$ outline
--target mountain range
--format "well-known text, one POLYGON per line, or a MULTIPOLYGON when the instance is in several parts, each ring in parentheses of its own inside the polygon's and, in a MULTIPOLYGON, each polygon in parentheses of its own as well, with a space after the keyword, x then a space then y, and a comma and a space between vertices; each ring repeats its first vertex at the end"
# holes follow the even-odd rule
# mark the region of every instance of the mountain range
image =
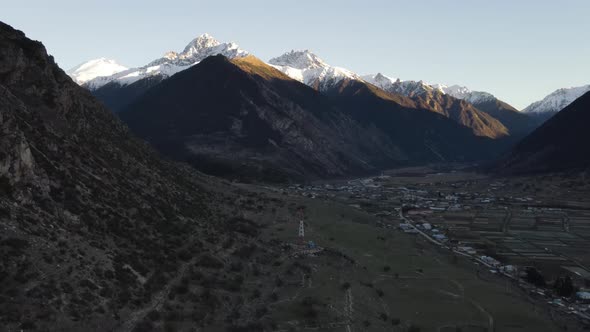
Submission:
POLYGON ((489 93, 455 85, 451 86, 391 78, 381 74, 359 75, 347 69, 330 65, 309 50, 288 52, 267 62, 261 61, 234 43, 221 43, 206 33, 194 39, 180 52, 169 52, 141 67, 128 69, 119 68, 114 61, 100 60, 67 71, 110 109, 121 117, 137 135, 147 140, 163 153, 177 160, 188 161, 197 168, 211 174, 248 179, 284 180, 341 176, 374 171, 382 168, 414 163, 492 159, 505 151, 540 125, 552 111, 569 102, 586 87, 558 91, 521 112, 489 93), (110 69, 119 71, 110 75, 99 76, 110 69), (223 56, 226 60, 209 58, 213 56, 223 56))
POLYGON ((186 69, 209 56, 221 54, 229 58, 242 57, 249 53, 241 49, 234 43, 221 43, 208 34, 203 34, 194 39, 186 45, 182 52, 168 51, 160 58, 154 60, 144 66, 120 71, 111 75, 102 75, 86 81, 83 85, 91 90, 95 90, 109 84, 114 84, 120 86, 126 86, 146 78, 153 77, 167 78, 178 72, 186 69))
POLYGON ((141 137, 152 143, 163 153, 177 160, 188 161, 199 169, 211 174, 247 178, 281 179, 329 177, 373 171, 385 167, 424 162, 491 159, 535 128, 528 117, 488 93, 471 91, 465 87, 430 85, 422 82, 393 80, 380 74, 362 76, 346 69, 332 66, 310 51, 291 51, 265 62, 253 57, 234 43, 221 43, 206 33, 194 39, 180 53, 170 52, 142 67, 125 70, 109 76, 99 76, 82 84, 109 108, 116 113, 141 137), (222 55, 230 61, 222 66, 220 60, 208 62, 190 76, 168 82, 175 74, 179 75, 198 65, 212 55, 222 55), (241 86, 225 81, 233 75, 240 78, 241 86), (216 78, 213 73, 217 70, 227 76, 216 78), (241 59, 249 59, 247 70, 241 59), (378 145, 383 153, 376 151, 378 145))
POLYGON ((162 56, 141 67, 128 69, 109 76, 97 76, 81 84, 87 88, 113 112, 117 112, 151 87, 156 85, 163 80, 190 67, 209 56, 221 54, 229 58, 242 57, 249 53, 241 49, 234 43, 221 43, 206 33, 190 41, 181 52, 169 51, 162 56))
MULTIPOLYGON (((424 95, 441 94, 465 101, 482 111, 499 120, 502 124, 507 126, 510 133, 529 132, 540 124, 529 119, 545 119, 559 111, 586 92, 590 90, 590 85, 558 89, 541 100, 532 103, 520 112, 509 104, 484 91, 473 91, 464 86, 456 85, 431 84, 420 81, 394 79, 382 74, 360 75, 344 68, 331 66, 309 50, 297 51, 293 50, 278 57, 270 59, 268 63, 292 78, 310 86, 319 91, 325 91, 343 79, 363 80, 389 92, 399 94, 413 98, 421 96, 428 102, 424 95)), ((115 86, 122 88, 141 80, 151 78, 151 81, 158 82, 201 61, 208 56, 221 54, 229 58, 242 57, 250 54, 234 43, 221 43, 209 34, 203 34, 194 39, 180 52, 170 51, 165 53, 163 57, 156 59, 141 67, 130 69, 119 64, 114 60, 102 58, 91 60, 66 71, 74 80, 97 94, 101 94, 100 89, 106 85, 115 86)), ((435 101, 429 101, 433 109, 445 108, 435 101)))
POLYGON ((387 91, 404 95, 431 106, 437 112, 448 112, 458 108, 465 113, 471 113, 470 121, 458 120, 466 126, 473 127, 485 128, 482 124, 478 124, 477 119, 481 119, 500 129, 496 130, 501 135, 509 135, 520 138, 534 129, 536 124, 527 115, 523 114, 510 105, 498 99, 490 93, 479 91, 472 91, 466 87, 456 85, 448 86, 437 84, 428 84, 422 81, 404 81, 390 78, 382 74, 362 76, 364 79, 387 91), (504 126, 505 130, 498 126, 504 126))
MULTIPOLYGON (((429 85, 422 82, 391 80, 380 74, 362 76, 343 68, 331 66, 309 50, 303 51, 291 51, 272 59, 268 63, 295 80, 299 81, 321 92, 327 91, 344 79, 358 80, 373 84, 390 93, 403 95, 412 98, 416 108, 428 109, 448 117, 472 129, 476 135, 497 138, 509 136, 520 137, 534 129, 527 116, 519 113, 509 105, 499 100, 489 93, 472 91, 464 87, 455 86, 429 85)), ((221 54, 231 59, 249 54, 242 50, 234 43, 221 43, 205 33, 189 43, 181 53, 169 52, 163 57, 142 67, 128 70, 106 77, 98 77, 83 84, 88 88, 111 109, 116 112, 163 79, 192 65, 213 54, 221 54)))
POLYGON ((337 94, 324 94, 291 78, 253 56, 230 59, 220 56, 210 57, 155 86, 119 112, 120 117, 139 136, 144 138, 165 154, 175 159, 187 161, 197 168, 210 174, 249 179, 280 180, 335 177, 376 171, 383 168, 415 162, 433 162, 447 160, 476 160, 484 157, 494 149, 489 139, 477 137, 470 130, 429 111, 416 109, 404 96, 392 96, 362 81, 343 81, 337 94))
POLYGON ((321 92, 327 92, 331 90, 343 80, 350 80, 363 81, 370 83, 391 94, 402 95, 413 99, 415 108, 428 109, 448 117, 459 123, 472 129, 475 135, 496 138, 508 136, 508 131, 504 125, 491 117, 477 110, 470 104, 449 96, 441 92, 433 96, 429 87, 420 83, 418 88, 415 83, 411 92, 406 89, 395 89, 399 86, 392 82, 388 85, 376 80, 371 76, 362 77, 346 69, 330 66, 316 55, 307 50, 305 51, 291 51, 279 57, 271 59, 269 63, 292 78, 308 85, 321 92))

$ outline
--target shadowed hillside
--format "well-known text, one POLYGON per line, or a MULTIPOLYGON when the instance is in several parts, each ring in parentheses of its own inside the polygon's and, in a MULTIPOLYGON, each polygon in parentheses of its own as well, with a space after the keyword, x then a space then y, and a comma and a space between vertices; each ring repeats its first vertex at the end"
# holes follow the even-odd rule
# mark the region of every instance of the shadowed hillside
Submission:
POLYGON ((0 330, 79 331, 147 331, 179 320, 179 329, 192 325, 224 327, 239 324, 238 316, 246 317, 238 291, 251 292, 253 273, 269 275, 270 259, 278 254, 276 243, 265 245, 264 250, 257 250, 256 237, 262 226, 245 218, 250 210, 260 212, 271 205, 251 195, 247 203, 241 191, 196 172, 189 167, 162 160, 150 147, 130 135, 127 128, 109 111, 59 69, 40 43, 26 38, 23 33, 0 22, 0 330), (243 260, 263 258, 264 263, 241 266, 243 260), (227 318, 229 306, 237 318, 227 318))
POLYGON ((165 154, 179 160, 185 160, 201 170, 216 175, 272 181, 331 177, 369 172, 402 164, 435 161, 473 160, 492 156, 493 152, 487 140, 474 136, 470 130, 438 114, 414 109, 415 105, 406 97, 391 95, 377 88, 360 82, 362 89, 342 85, 338 96, 328 97, 290 78, 252 56, 230 61, 221 56, 208 58, 191 68, 177 74, 154 87, 119 114, 137 135, 144 138, 165 154))
POLYGON ((505 172, 517 173, 526 172, 538 172, 572 170, 582 170, 590 167, 590 146, 586 143, 590 142, 590 131, 586 128, 590 118, 590 93, 586 93, 555 115, 523 140, 499 163, 500 171, 505 172))

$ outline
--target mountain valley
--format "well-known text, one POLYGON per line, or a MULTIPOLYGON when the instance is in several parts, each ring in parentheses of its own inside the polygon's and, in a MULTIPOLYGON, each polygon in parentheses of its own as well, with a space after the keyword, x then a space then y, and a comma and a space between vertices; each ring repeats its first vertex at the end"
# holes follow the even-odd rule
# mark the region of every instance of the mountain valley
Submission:
MULTIPOLYGON (((123 66, 133 57, 97 58, 63 71, 49 52, 65 47, 54 39, 39 41, 0 21, 0 331, 229 332, 258 331, 530 332, 583 331, 590 329, 590 159, 590 133, 584 128, 590 119, 590 86, 560 89, 521 111, 487 91, 389 77, 381 73, 364 75, 329 64, 310 50, 293 50, 265 61, 233 42, 220 42, 207 33, 194 38, 180 51, 170 51, 140 66, 123 66)), ((233 32, 263 24, 255 3, 241 14, 248 23, 233 22, 229 11, 222 14, 176 2, 172 37, 166 6, 158 8, 157 24, 149 19, 148 47, 140 46, 140 38, 116 40, 104 25, 97 31, 68 20, 80 35, 95 42, 102 53, 125 44, 144 51, 183 36, 186 21, 200 28, 214 17, 233 32)), ((132 22, 154 8, 121 8, 121 19, 132 22)), ((49 12, 57 16, 55 7, 69 13, 78 10, 52 3, 49 12)), ((295 45, 314 41, 311 35, 301 39, 282 39, 295 45)), ((112 28, 121 28, 115 16, 102 18, 112 28)), ((48 36, 32 28, 30 36, 48 36)), ((354 34, 345 40, 362 44, 354 34)), ((114 33, 127 36, 128 31, 113 29, 114 33)), ((68 43, 66 49, 86 46, 68 43)), ((407 63, 391 61, 399 69, 407 63)), ((468 55, 472 47, 462 42, 468 55)), ((285 27, 271 26, 284 34, 285 27)), ((415 44, 402 52, 414 52, 415 44)))

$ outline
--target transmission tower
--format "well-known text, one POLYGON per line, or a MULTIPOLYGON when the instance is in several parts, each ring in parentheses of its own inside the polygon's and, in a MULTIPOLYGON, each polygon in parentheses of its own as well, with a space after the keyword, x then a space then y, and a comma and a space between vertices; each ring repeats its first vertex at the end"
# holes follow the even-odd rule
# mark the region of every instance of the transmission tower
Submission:
POLYGON ((298 237, 301 244, 304 244, 305 242, 305 238, 304 219, 304 214, 302 209, 299 209, 299 216, 300 218, 298 232, 298 237))

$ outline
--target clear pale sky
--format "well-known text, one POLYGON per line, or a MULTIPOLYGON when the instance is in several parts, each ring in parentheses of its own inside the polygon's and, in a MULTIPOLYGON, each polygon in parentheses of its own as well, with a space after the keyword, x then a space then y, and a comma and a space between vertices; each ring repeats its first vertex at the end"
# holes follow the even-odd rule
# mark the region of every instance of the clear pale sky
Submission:
POLYGON ((112 58, 129 67, 144 65, 169 50, 179 51, 197 35, 207 32, 221 41, 233 41, 265 61, 292 49, 310 49, 330 64, 347 68, 361 74, 381 72, 389 76, 436 83, 465 85, 474 90, 488 91, 520 109, 558 88, 590 84, 590 0, 431 0, 405 1, 391 0, 335 1, 329 0, 265 1, 261 0, 227 1, 76 0, 0 0, 0 20, 26 33, 30 38, 42 41, 61 67, 67 69, 87 60, 100 57, 112 58))

